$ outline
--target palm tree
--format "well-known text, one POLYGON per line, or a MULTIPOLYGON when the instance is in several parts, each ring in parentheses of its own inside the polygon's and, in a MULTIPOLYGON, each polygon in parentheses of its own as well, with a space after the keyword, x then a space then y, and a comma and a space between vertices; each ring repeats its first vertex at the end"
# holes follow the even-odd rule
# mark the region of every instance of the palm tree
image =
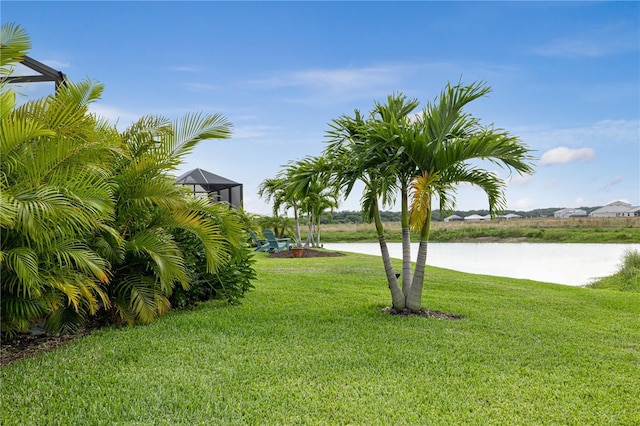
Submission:
POLYGON ((422 307, 422 295, 432 208, 432 200, 434 196, 440 200, 440 211, 453 210, 455 206, 455 185, 466 183, 480 187, 488 195, 489 211, 492 216, 506 207, 505 184, 497 175, 478 166, 475 160, 483 160, 520 174, 532 174, 530 150, 516 137, 501 129, 482 126, 479 119, 463 112, 463 108, 469 103, 490 93, 490 88, 482 82, 465 85, 447 85, 441 92, 436 102, 428 104, 416 122, 416 138, 404 141, 402 146, 422 173, 413 179, 412 190, 411 226, 420 233, 420 242, 414 276, 407 299, 407 307, 415 312, 422 307))
MULTIPOLYGON (((88 104, 99 97, 103 87, 91 81, 68 84, 53 95, 17 106, 15 93, 2 81, 0 85, 0 229, 2 236, 0 243, 0 295, 2 307, 2 328, 9 332, 24 330, 33 322, 44 318, 48 329, 54 331, 74 331, 88 314, 95 313, 100 306, 110 306, 105 287, 109 280, 108 263, 87 245, 87 239, 94 233, 108 228, 107 222, 114 216, 111 186, 104 179, 108 166, 106 161, 117 135, 111 127, 88 113, 88 104)), ((2 26, 2 48, 1 63, 3 77, 10 75, 11 65, 17 63, 29 48, 29 38, 21 27, 8 24, 2 26)))
POLYGON ((328 133, 330 143, 324 154, 334 166, 329 170, 335 186, 342 188, 348 195, 357 179, 365 183, 362 206, 367 218, 375 222, 394 309, 421 310, 422 293, 433 197, 439 197, 441 211, 455 206, 454 190, 457 184, 464 182, 479 186, 488 194, 491 214, 505 207, 503 182, 494 174, 474 165, 470 160, 487 160, 518 173, 531 173, 529 149, 516 138, 504 131, 481 126, 479 120, 464 112, 463 108, 470 102, 487 94, 491 90, 480 82, 469 85, 447 85, 436 102, 430 103, 416 118, 409 115, 418 104, 416 100, 407 100, 403 94, 389 96, 387 104, 377 104, 366 121, 357 110, 353 118, 344 116, 332 121, 328 133), (401 198, 403 237, 403 270, 402 290, 398 284, 390 260, 379 215, 379 201, 388 202, 399 190, 401 198), (420 242, 415 271, 411 274, 409 225, 420 233, 420 242))
POLYGON ((331 184, 347 198, 358 180, 363 182, 365 187, 361 200, 363 218, 369 222, 374 222, 388 284, 392 297, 392 306, 397 309, 404 309, 406 298, 398 283, 391 261, 380 216, 380 205, 387 206, 392 204, 397 187, 397 176, 394 169, 394 163, 389 160, 393 157, 370 142, 371 120, 366 120, 359 111, 355 109, 353 117, 343 116, 333 120, 330 124, 331 129, 327 133, 329 144, 322 155, 326 158, 325 172, 329 175, 331 184))
POLYGON ((324 172, 328 165, 324 157, 307 157, 301 160, 289 163, 285 172, 288 177, 288 193, 299 201, 302 211, 306 213, 308 221, 308 234, 305 247, 315 247, 320 246, 320 219, 326 210, 336 208, 338 204, 338 190, 330 184, 328 175, 324 172))
MULTIPOLYGON (((238 261, 244 234, 238 215, 227 214, 204 199, 196 198, 174 183, 173 172, 185 155, 203 140, 229 137, 231 125, 222 115, 189 114, 173 122, 161 117, 145 116, 121 134, 112 126, 88 113, 88 104, 100 97, 103 86, 92 81, 66 84, 54 95, 17 106, 15 93, 8 88, 4 79, 29 48, 29 39, 23 29, 13 25, 3 25, 1 30, 0 79, 0 209, 0 293, 2 308, 2 328, 10 332, 25 329, 33 321, 45 318, 51 331, 73 331, 84 318, 102 308, 111 309, 126 321, 149 321, 169 307, 169 296, 177 283, 186 288, 194 277, 192 266, 185 263, 185 250, 203 252, 202 272, 211 274, 228 263, 238 261), (196 243, 186 247, 176 239, 189 234, 196 243)), ((251 277, 250 271, 245 271, 244 277, 251 277)))
POLYGON ((400 93, 387 96, 387 104, 376 103, 369 122, 367 137, 373 149, 383 154, 391 173, 395 175, 397 181, 396 186, 400 193, 402 240, 402 266, 401 283, 404 296, 408 295, 412 280, 411 246, 408 199, 411 181, 417 172, 417 167, 410 157, 404 152, 403 145, 415 138, 415 128, 410 116, 420 103, 417 99, 407 99, 405 95, 400 93))
POLYGON ((273 208, 272 206, 273 217, 269 220, 274 228, 275 235, 280 238, 284 238, 284 233, 288 226, 288 221, 286 216, 286 212, 289 208, 293 208, 294 214, 295 240, 300 242, 300 229, 298 213, 300 206, 299 202, 291 193, 289 184, 290 180, 282 171, 275 178, 268 178, 261 182, 258 189, 258 195, 268 201, 273 201, 273 208), (279 215, 282 208, 284 212, 284 216, 279 215), (281 230, 280 234, 277 229, 281 230))
MULTIPOLYGON (((126 321, 148 322, 170 308, 169 297, 176 283, 188 288, 190 276, 179 245, 173 235, 178 228, 196 236, 204 248, 207 260, 207 272, 211 273, 226 262, 228 251, 228 237, 223 236, 219 226, 207 218, 210 213, 208 200, 195 198, 176 184, 172 173, 185 155, 203 140, 229 137, 231 124, 221 115, 188 114, 183 118, 172 121, 162 117, 147 116, 140 119, 120 135, 120 146, 113 156, 111 173, 116 203, 114 220, 111 225, 118 234, 103 233, 95 243, 113 266, 113 285, 109 287, 109 294, 118 315, 126 321)), ((239 226, 234 235, 243 235, 239 226)))

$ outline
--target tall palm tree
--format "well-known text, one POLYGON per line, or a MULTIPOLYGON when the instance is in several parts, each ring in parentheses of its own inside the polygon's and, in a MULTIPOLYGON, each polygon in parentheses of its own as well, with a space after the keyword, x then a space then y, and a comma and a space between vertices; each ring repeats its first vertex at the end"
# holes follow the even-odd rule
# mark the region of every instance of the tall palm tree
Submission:
POLYGON ((361 203, 364 219, 374 223, 381 251, 381 256, 392 298, 393 307, 397 309, 404 309, 406 298, 398 283, 397 277, 394 271, 386 241, 383 224, 380 215, 380 206, 388 206, 392 204, 397 187, 397 177, 394 164, 386 151, 373 145, 370 140, 371 130, 371 120, 365 119, 359 111, 355 109, 353 117, 343 115, 330 123, 330 129, 327 133, 330 142, 322 154, 326 159, 325 173, 329 174, 331 184, 341 193, 348 197, 357 181, 363 182, 365 188, 361 199, 361 203))
POLYGON ((332 121, 328 133, 330 143, 324 153, 334 165, 330 172, 336 185, 349 193, 357 179, 365 183, 362 201, 363 210, 376 225, 381 251, 394 308, 418 311, 422 306, 422 294, 433 197, 439 198, 441 211, 455 206, 455 185, 464 182, 479 186, 487 193, 491 214, 505 207, 504 184, 496 175, 477 166, 470 160, 485 160, 519 173, 531 173, 529 150, 515 137, 502 130, 482 126, 477 118, 465 113, 463 109, 468 103, 487 94, 491 90, 481 82, 468 85, 447 85, 435 102, 430 104, 416 117, 409 116, 418 104, 416 100, 408 100, 401 94, 389 96, 386 104, 376 104, 369 119, 364 119, 357 110, 353 118, 344 116, 332 121), (399 191, 401 196, 403 236, 403 273, 402 290, 398 284, 390 260, 379 215, 379 200, 388 201, 399 191), (415 270, 411 274, 409 225, 420 233, 420 242, 415 270))
MULTIPOLYGON (((276 224, 281 224, 280 229, 284 232, 287 227, 287 222, 286 211, 292 207, 294 214, 295 240, 300 242, 300 234, 299 213, 300 203, 298 198, 292 193, 290 184, 291 180, 282 170, 275 178, 268 178, 261 182, 258 189, 258 195, 268 201, 273 201, 273 208, 272 206, 273 217, 271 220, 275 227, 274 231, 278 236, 276 224), (284 216, 279 215, 282 208, 284 211, 284 216)), ((285 237, 282 233, 279 237, 285 237)))
POLYGON ((483 83, 477 82, 467 85, 447 85, 441 92, 436 102, 428 104, 416 121, 417 137, 404 142, 402 146, 422 173, 413 179, 412 190, 411 225, 419 232, 420 240, 414 278, 407 299, 407 308, 418 311, 422 305, 422 297, 433 197, 439 198, 441 211, 452 210, 455 206, 455 185, 466 183, 480 187, 487 195, 491 216, 506 208, 505 183, 495 174, 476 164, 479 159, 520 174, 529 174, 533 172, 529 148, 516 137, 501 129, 482 126, 480 120, 464 112, 464 107, 471 102, 484 96, 490 92, 490 88, 483 83))
POLYGON ((419 104, 418 99, 409 99, 402 93, 388 95, 386 105, 376 102, 369 121, 367 137, 372 150, 381 152, 391 173, 395 175, 400 196, 401 212, 402 246, 402 269, 401 280, 403 293, 406 298, 409 292, 412 280, 411 243, 408 200, 411 181, 417 172, 417 167, 410 157, 404 151, 403 145, 411 142, 415 137, 415 127, 412 121, 412 114, 419 104))
POLYGON ((307 214, 308 222, 308 235, 305 247, 315 247, 320 245, 320 218, 327 209, 332 209, 338 206, 338 190, 330 184, 328 175, 324 172, 327 167, 326 158, 322 157, 307 157, 301 160, 290 163, 286 169, 286 174, 288 177, 288 192, 291 196, 299 200, 302 211, 307 214))

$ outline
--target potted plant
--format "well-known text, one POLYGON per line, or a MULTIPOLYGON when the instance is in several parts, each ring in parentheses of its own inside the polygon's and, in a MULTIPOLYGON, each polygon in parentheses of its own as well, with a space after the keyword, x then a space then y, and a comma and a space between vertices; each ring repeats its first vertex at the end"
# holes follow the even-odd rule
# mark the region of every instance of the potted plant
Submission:
POLYGON ((303 257, 304 251, 304 246, 301 241, 298 238, 291 247, 290 249, 294 258, 299 258, 303 257))

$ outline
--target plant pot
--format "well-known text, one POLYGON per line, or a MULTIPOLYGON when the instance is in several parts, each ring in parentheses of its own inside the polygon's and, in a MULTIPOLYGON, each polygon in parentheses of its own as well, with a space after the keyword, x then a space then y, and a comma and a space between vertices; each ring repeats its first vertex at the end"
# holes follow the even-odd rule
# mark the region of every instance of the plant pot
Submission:
POLYGON ((294 258, 302 258, 304 253, 304 248, 291 248, 291 251, 294 258))

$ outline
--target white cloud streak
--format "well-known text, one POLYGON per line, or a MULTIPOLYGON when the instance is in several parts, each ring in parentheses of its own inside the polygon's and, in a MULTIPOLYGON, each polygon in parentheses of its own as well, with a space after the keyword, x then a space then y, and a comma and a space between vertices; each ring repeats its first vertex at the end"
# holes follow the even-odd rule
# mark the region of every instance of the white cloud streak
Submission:
POLYGON ((622 175, 616 175, 616 176, 600 188, 602 190, 606 190, 619 183, 623 180, 623 179, 622 175))
POLYGON ((607 146, 613 144, 636 144, 640 137, 640 120, 602 120, 586 126, 559 129, 513 128, 514 133, 519 134, 524 142, 531 146, 539 148, 558 146, 558 145, 572 147, 589 145, 592 146, 607 146))
POLYGON ((210 84, 202 83, 185 83, 185 87, 189 90, 198 92, 215 90, 219 89, 219 86, 210 84))
POLYGON ((585 148, 573 149, 565 147, 558 147, 545 152, 542 156, 539 163, 542 166, 557 164, 564 164, 578 161, 585 162, 592 160, 595 156, 595 151, 591 148, 585 148))
POLYGON ((637 30, 624 25, 612 25, 610 26, 593 30, 586 34, 582 34, 555 40, 545 45, 532 49, 533 53, 543 56, 554 57, 564 57, 573 58, 582 57, 595 58, 638 51, 639 47, 637 39, 637 30))
POLYGON ((401 67, 395 66, 377 67, 346 69, 320 69, 288 72, 276 77, 260 80, 255 80, 250 83, 266 88, 295 87, 304 87, 308 88, 328 90, 333 92, 338 91, 361 89, 396 80, 399 72, 401 72, 401 67))
POLYGON ((117 126, 118 129, 122 131, 131 124, 139 119, 142 116, 133 112, 124 110, 119 108, 108 105, 97 103, 89 105, 89 111, 117 126))

